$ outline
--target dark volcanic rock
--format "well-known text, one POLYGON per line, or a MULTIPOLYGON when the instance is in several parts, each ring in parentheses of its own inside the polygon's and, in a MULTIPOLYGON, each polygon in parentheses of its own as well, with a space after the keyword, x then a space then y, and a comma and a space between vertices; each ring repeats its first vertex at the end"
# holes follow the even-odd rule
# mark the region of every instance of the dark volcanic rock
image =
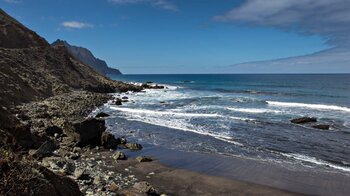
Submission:
POLYGON ((144 156, 140 156, 136 157, 136 160, 140 162, 149 162, 153 161, 152 158, 144 156))
POLYGON ((106 149, 113 149, 117 148, 120 143, 120 139, 116 139, 114 135, 108 132, 103 132, 101 138, 101 145, 106 149))
POLYGON ((74 133, 73 136, 78 146, 85 146, 89 145, 96 146, 101 144, 101 137, 106 128, 105 125, 105 121, 102 119, 91 118, 91 119, 84 120, 80 122, 77 122, 73 124, 74 129, 74 133))
POLYGON ((140 86, 146 89, 163 89, 166 87, 157 84, 155 85, 150 85, 146 83, 145 83, 140 86))
POLYGON ((101 118, 111 116, 109 114, 102 112, 98 113, 95 117, 97 118, 101 118))
POLYGON ((317 129, 328 130, 330 129, 330 125, 318 124, 317 125, 313 125, 312 127, 317 129))
POLYGON ((43 158, 43 157, 52 155, 52 154, 55 149, 57 149, 57 145, 55 144, 51 141, 47 141, 43 143, 37 150, 33 150, 29 151, 29 154, 36 158, 43 158))
POLYGON ((113 99, 112 104, 117 105, 122 105, 122 100, 119 98, 118 98, 114 100, 113 99))
POLYGON ((45 132, 50 136, 54 136, 56 134, 62 134, 63 132, 63 131, 60 127, 56 126, 51 126, 47 128, 46 127, 45 132))
POLYGON ((143 148, 141 144, 133 143, 126 143, 125 146, 127 148, 130 150, 135 151, 142 150, 142 148, 143 148))
POLYGON ((122 152, 118 151, 113 155, 113 159, 118 160, 125 160, 126 159, 126 155, 122 152))
POLYGON ((291 122, 297 124, 303 124, 313 122, 317 122, 317 119, 312 117, 304 117, 300 118, 292 119, 291 122))

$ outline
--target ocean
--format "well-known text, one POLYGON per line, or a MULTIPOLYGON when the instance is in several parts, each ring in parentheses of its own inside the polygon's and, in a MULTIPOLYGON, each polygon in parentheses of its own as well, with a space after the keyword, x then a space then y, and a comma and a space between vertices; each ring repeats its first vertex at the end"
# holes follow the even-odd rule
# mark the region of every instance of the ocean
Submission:
POLYGON ((107 104, 99 109, 110 113, 111 117, 107 119, 108 128, 118 136, 124 135, 130 140, 136 141, 144 145, 149 145, 181 151, 205 154, 217 154, 225 156, 239 157, 281 165, 285 163, 299 169, 304 167, 318 170, 345 173, 350 173, 350 74, 282 74, 264 75, 227 74, 189 75, 128 75, 112 76, 113 79, 128 82, 144 83, 150 81, 167 87, 159 90, 151 89, 136 93, 126 93, 114 96, 119 97, 127 96, 130 101, 120 106, 107 104), (331 126, 330 130, 322 130, 313 128, 311 124, 300 125, 291 123, 291 119, 305 116, 318 118, 318 124, 327 124, 331 126))

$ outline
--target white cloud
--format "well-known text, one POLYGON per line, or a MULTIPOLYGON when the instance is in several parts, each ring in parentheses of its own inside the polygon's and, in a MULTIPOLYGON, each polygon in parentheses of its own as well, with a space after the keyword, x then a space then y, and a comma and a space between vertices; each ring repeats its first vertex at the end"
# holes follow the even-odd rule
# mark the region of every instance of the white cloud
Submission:
POLYGON ((303 34, 314 35, 318 35, 328 39, 327 43, 334 48, 310 55, 267 61, 246 63, 232 66, 233 70, 237 72, 257 72, 261 73, 278 72, 282 70, 285 72, 309 72, 350 72, 350 0, 254 0, 244 0, 241 5, 232 9, 226 13, 214 17, 215 21, 231 22, 239 24, 279 28, 285 31, 290 31, 303 34))
POLYGON ((93 28, 94 26, 92 24, 86 23, 75 21, 65 21, 67 22, 63 22, 62 21, 61 26, 68 28, 77 29, 89 28, 93 28))
POLYGON ((178 11, 178 10, 177 6, 166 0, 107 0, 110 2, 114 4, 120 5, 133 4, 137 4, 141 3, 148 4, 155 7, 167 10, 174 11, 178 11))
POLYGON ((220 21, 232 22, 255 25, 276 27, 281 29, 301 33, 324 36, 329 38, 329 43, 333 45, 350 45, 350 0, 269 0, 246 0, 239 6, 222 15, 216 16, 213 19, 220 21))
POLYGON ((241 73, 350 73, 350 51, 345 49, 334 48, 308 55, 294 57, 263 61, 245 63, 233 65, 228 68, 230 72, 241 73))

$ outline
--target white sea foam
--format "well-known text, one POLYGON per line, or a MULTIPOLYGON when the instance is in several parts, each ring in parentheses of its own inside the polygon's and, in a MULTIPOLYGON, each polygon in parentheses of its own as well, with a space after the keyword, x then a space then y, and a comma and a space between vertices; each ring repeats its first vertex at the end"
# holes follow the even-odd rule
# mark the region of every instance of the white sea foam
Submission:
POLYGON ((289 102, 282 102, 272 101, 268 101, 266 102, 270 105, 282 107, 293 107, 304 108, 308 108, 318 110, 330 110, 346 112, 350 112, 350 108, 340 106, 332 105, 314 104, 299 103, 289 102))
POLYGON ((218 134, 212 133, 198 129, 200 128, 194 129, 188 128, 185 123, 181 122, 180 123, 175 120, 171 121, 164 121, 156 119, 149 119, 151 118, 144 119, 140 119, 134 118, 128 120, 132 120, 141 122, 154 125, 160 126, 173 129, 179 130, 187 132, 192 132, 198 134, 212 137, 219 140, 223 141, 239 146, 244 146, 241 143, 234 141, 232 137, 218 134))
POLYGON ((127 108, 110 106, 111 109, 120 111, 125 112, 143 114, 162 115, 176 116, 191 117, 211 117, 216 118, 214 117, 219 117, 222 115, 217 114, 213 114, 195 113, 181 113, 177 112, 161 111, 152 110, 138 109, 127 108))
POLYGON ((267 109, 251 108, 237 108, 227 107, 226 109, 233 111, 245 113, 253 113, 257 114, 262 113, 282 113, 282 111, 274 110, 267 109))
POLYGON ((319 165, 326 166, 340 170, 347 171, 345 172, 350 172, 350 168, 346 167, 339 166, 325 161, 324 160, 320 160, 314 157, 310 157, 305 155, 297 154, 289 153, 291 154, 285 153, 279 153, 287 157, 292 158, 298 160, 307 162, 319 165))

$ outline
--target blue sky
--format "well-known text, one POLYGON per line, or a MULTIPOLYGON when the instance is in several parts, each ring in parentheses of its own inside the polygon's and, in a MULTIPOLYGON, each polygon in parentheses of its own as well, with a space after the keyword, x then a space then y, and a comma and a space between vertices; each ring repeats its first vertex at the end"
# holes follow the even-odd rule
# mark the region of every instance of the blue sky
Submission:
MULTIPOLYGON (((261 7, 261 0, 97 0, 0 0, 0 7, 21 22, 51 42, 59 38, 65 40, 74 45, 82 46, 91 50, 96 57, 106 60, 109 66, 118 68, 124 73, 130 74, 159 73, 252 73, 260 72, 273 73, 313 72, 314 67, 303 66, 293 69, 293 63, 287 67, 279 65, 274 67, 263 65, 267 60, 282 59, 289 57, 311 55, 316 52, 339 47, 342 40, 333 39, 332 35, 340 37, 337 33, 326 33, 312 29, 296 19, 289 23, 291 16, 280 15, 272 20, 270 15, 266 15, 265 12, 259 13, 263 8, 267 12, 289 9, 297 10, 295 6, 304 6, 299 4, 289 8, 282 5, 276 5, 273 0, 261 7), (263 62, 259 69, 255 69, 258 64, 244 66, 248 62, 263 62), (259 6, 259 12, 253 9, 259 6)), ((341 72, 350 70, 348 66, 335 67, 324 65, 323 72, 341 72)), ((286 4, 290 5, 291 0, 280 0, 286 4)), ((300 0, 307 4, 309 0, 300 0)), ((320 0, 320 2, 327 2, 331 0, 320 0)), ((342 45, 341 49, 348 48, 342 45)), ((311 10, 301 10, 305 12, 311 10)))

